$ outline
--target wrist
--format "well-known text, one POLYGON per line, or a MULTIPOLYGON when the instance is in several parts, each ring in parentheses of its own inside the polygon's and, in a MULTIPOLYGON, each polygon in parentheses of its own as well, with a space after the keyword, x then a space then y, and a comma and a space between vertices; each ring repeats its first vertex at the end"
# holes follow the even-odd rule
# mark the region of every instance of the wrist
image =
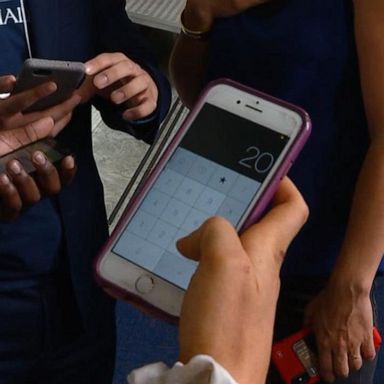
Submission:
POLYGON ((182 18, 183 24, 187 29, 192 31, 209 32, 212 28, 214 21, 214 17, 210 11, 209 7, 194 6, 192 2, 188 1, 182 13, 182 18))
POLYGON ((369 297, 371 290, 373 281, 369 279, 362 279, 357 275, 353 276, 343 275, 338 275, 337 273, 332 275, 328 283, 328 291, 332 294, 340 294, 347 295, 353 298, 360 298, 369 297))

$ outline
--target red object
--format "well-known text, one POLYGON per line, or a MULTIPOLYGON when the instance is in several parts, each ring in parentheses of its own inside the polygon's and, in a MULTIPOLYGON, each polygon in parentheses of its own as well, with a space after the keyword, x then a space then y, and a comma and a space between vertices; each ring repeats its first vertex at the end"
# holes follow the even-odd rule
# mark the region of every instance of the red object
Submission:
MULTIPOLYGON (((317 372, 317 353, 314 335, 310 328, 306 328, 274 344, 272 348, 272 361, 286 384, 313 384, 318 383, 320 379, 317 372)), ((382 340, 381 335, 375 326, 373 329, 373 337, 376 350, 381 346, 382 340)))

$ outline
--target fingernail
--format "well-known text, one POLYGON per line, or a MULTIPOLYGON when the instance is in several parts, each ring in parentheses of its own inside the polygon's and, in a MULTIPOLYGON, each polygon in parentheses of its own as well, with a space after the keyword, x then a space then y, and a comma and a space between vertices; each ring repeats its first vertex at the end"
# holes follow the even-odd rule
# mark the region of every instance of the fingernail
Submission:
POLYGON ((94 81, 96 86, 99 87, 100 87, 104 86, 108 84, 108 79, 107 75, 103 74, 100 74, 96 76, 94 81))
POLYGON ((21 172, 21 167, 18 161, 14 160, 12 160, 9 165, 9 168, 11 172, 15 175, 19 175, 21 172))
POLYGON ((49 84, 48 82, 47 89, 50 92, 52 92, 56 91, 57 87, 57 85, 55 83, 51 82, 49 84))
POLYGON ((67 156, 65 159, 65 167, 68 169, 73 169, 75 166, 75 162, 73 157, 71 156, 67 156))
POLYGON ((92 66, 88 64, 85 64, 85 72, 88 76, 89 75, 92 73, 92 66))
POLYGON ((112 99, 115 103, 119 103, 123 102, 125 98, 125 94, 121 91, 117 91, 115 92, 111 95, 112 99))
POLYGON ((10 180, 6 174, 1 174, 0 177, 0 184, 3 185, 8 185, 10 182, 10 180))
POLYGON ((47 160, 45 156, 42 152, 38 151, 33 154, 33 160, 36 164, 41 165, 45 165, 47 160))

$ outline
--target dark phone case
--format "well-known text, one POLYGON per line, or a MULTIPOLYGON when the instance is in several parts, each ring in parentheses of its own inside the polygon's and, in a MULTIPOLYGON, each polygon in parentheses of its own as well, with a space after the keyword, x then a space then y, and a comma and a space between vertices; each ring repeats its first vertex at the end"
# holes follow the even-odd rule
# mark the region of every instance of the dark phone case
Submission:
MULTIPOLYGON (((305 328, 300 331, 274 344, 272 348, 272 360, 280 375, 286 384, 314 384, 320 381, 316 368, 317 362, 316 360, 317 350, 314 334, 310 328, 305 328), (307 369, 303 363, 303 360, 308 364, 307 369)), ((375 348, 377 349, 381 346, 382 340, 379 332, 375 326, 373 329, 373 336, 375 348)))
POLYGON ((24 63, 22 70, 17 79, 15 87, 12 93, 15 94, 32 88, 43 83, 50 81, 55 82, 57 86, 57 90, 50 95, 38 101, 28 108, 23 112, 30 112, 43 110, 58 104, 68 99, 71 95, 81 84, 85 76, 85 68, 83 63, 77 62, 72 62, 37 59, 27 59, 24 63))
POLYGON ((38 150, 44 153, 49 160, 55 165, 66 156, 71 154, 70 150, 62 146, 55 140, 51 138, 45 138, 47 139, 42 139, 19 148, 5 155, 0 157, 0 173, 7 173, 6 168, 7 163, 11 160, 15 159, 19 161, 22 165, 24 169, 27 173, 31 174, 37 170, 31 160, 32 153, 38 150))

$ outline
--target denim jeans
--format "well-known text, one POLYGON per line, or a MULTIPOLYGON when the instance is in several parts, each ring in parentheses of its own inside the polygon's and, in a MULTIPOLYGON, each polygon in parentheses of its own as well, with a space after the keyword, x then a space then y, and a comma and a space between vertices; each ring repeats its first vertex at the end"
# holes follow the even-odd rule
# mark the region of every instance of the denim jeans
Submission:
MULTIPOLYGON (((326 279, 318 278, 304 278, 298 277, 294 279, 283 279, 277 308, 274 338, 276 341, 284 338, 298 331, 302 328, 305 309, 310 300, 318 293, 322 290, 326 283, 326 279)), ((384 359, 383 352, 379 350, 379 354, 373 362, 364 362, 362 369, 351 373, 347 379, 338 379, 333 383, 338 384, 384 384, 384 359)), ((379 330, 384 329, 384 276, 377 276, 374 283, 371 295, 375 321, 379 330)), ((272 366, 270 372, 267 382, 269 384, 279 384, 283 382, 272 366)))

